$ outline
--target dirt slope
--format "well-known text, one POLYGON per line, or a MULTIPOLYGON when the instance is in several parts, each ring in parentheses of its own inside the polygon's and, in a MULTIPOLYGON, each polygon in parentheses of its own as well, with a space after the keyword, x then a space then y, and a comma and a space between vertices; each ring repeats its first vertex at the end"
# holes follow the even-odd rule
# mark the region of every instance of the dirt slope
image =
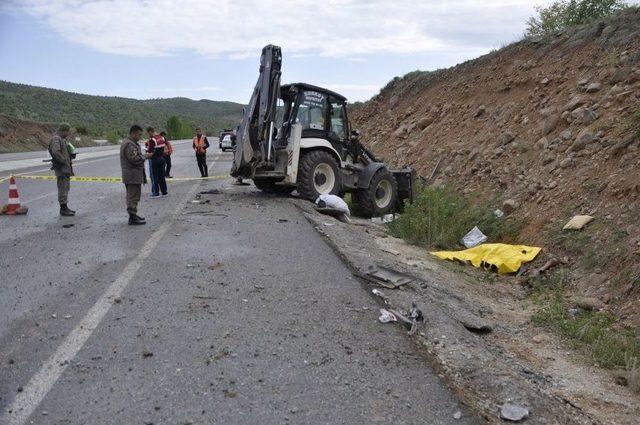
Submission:
MULTIPOLYGON (((0 114, 0 153, 8 153, 43 150, 47 148, 48 144, 56 129, 56 125, 48 123, 40 123, 32 121, 24 120, 0 114)), ((74 135, 73 143, 75 147, 90 146, 96 146, 91 140, 83 137, 77 140, 74 135)))
POLYGON ((546 256, 555 255, 568 261, 572 270, 570 288, 573 293, 598 298, 625 322, 640 326, 640 207, 640 146, 637 135, 640 122, 640 9, 630 9, 609 20, 584 28, 574 29, 550 38, 525 40, 453 68, 434 72, 415 72, 393 80, 374 98, 354 111, 355 125, 363 135, 362 139, 378 154, 394 165, 412 165, 425 177, 429 177, 438 163, 435 182, 449 184, 479 202, 493 202, 507 212, 513 207, 512 217, 524 223, 519 242, 543 246, 546 256), (575 214, 590 214, 596 219, 581 232, 569 233, 560 229, 575 214))

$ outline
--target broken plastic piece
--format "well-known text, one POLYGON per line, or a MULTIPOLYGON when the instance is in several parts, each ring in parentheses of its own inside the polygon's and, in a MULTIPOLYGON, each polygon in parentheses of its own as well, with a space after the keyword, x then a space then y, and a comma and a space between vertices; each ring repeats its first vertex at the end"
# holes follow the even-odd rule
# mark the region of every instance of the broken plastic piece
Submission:
POLYGON ((397 317, 392 313, 389 311, 385 309, 380 309, 380 316, 378 320, 382 323, 386 323, 395 322, 397 321, 397 317))
POLYGON ((462 242, 466 248, 471 248, 481 244, 487 241, 488 237, 484 234, 482 232, 476 225, 472 230, 463 237, 462 242))
POLYGON ((501 412, 500 414, 501 418, 509 421, 516 422, 520 421, 528 417, 529 413, 528 409, 522 406, 517 405, 508 403, 505 403, 501 408, 501 412))

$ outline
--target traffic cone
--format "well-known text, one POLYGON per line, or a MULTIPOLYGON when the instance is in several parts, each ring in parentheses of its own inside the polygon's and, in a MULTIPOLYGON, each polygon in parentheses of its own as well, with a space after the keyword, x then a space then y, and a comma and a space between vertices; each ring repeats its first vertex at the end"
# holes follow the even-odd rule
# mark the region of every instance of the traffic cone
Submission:
POLYGON ((11 175, 9 185, 9 196, 7 208, 6 213, 8 215, 14 215, 18 214, 21 207, 19 197, 16 181, 14 176, 11 175))

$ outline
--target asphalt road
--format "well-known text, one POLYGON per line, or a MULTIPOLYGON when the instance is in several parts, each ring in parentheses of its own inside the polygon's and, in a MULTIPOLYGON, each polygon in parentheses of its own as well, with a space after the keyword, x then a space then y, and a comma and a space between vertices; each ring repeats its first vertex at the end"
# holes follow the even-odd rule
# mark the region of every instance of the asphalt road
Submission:
MULTIPOLYGON (((233 179, 170 182, 168 198, 150 199, 147 185, 139 210, 149 224, 128 227, 123 185, 115 183, 72 182, 69 205, 78 211, 76 218, 59 217, 54 181, 17 180, 21 198, 30 208, 28 216, 0 217, 0 424, 283 424, 457 424, 478 422, 447 389, 399 327, 377 323, 377 306, 292 203, 261 194, 250 186, 233 186, 233 179), (198 192, 218 188, 219 194, 201 194, 202 204, 192 203, 198 192), (453 419, 460 410, 462 419, 453 419)), ((74 168, 78 176, 120 176, 117 151, 102 148, 83 151, 74 168)), ((8 174, 51 174, 45 167, 37 166, 38 154, 0 156, 0 179, 8 174), (8 161, 13 161, 19 169, 8 170, 8 161)), ((175 145, 173 173, 176 177, 196 177, 199 173, 188 142, 175 145)), ((209 155, 210 175, 227 174, 232 153, 219 153, 216 142, 209 155)), ((6 181, 0 185, 2 197, 8 192, 6 181)))

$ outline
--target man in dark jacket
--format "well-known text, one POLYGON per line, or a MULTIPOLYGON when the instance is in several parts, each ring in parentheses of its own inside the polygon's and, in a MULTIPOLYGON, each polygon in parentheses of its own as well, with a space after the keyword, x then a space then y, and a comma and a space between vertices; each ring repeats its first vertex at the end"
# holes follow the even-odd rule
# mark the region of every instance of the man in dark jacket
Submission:
POLYGON ((67 139, 70 134, 70 128, 69 124, 61 123, 56 134, 49 143, 49 150, 52 160, 52 168, 57 178, 58 199, 60 206, 60 215, 65 216, 75 216, 75 211, 69 209, 67 204, 68 200, 68 195, 70 188, 70 177, 73 176, 72 161, 72 155, 67 139))
POLYGON ((122 180, 125 185, 126 193, 127 212, 129 213, 129 225, 141 225, 146 224, 145 219, 137 215, 137 207, 141 197, 141 185, 146 183, 146 178, 144 164, 146 158, 151 158, 152 153, 143 154, 138 142, 141 138, 143 129, 138 125, 133 125, 130 129, 128 137, 122 141, 120 152, 120 160, 122 172, 122 180))

